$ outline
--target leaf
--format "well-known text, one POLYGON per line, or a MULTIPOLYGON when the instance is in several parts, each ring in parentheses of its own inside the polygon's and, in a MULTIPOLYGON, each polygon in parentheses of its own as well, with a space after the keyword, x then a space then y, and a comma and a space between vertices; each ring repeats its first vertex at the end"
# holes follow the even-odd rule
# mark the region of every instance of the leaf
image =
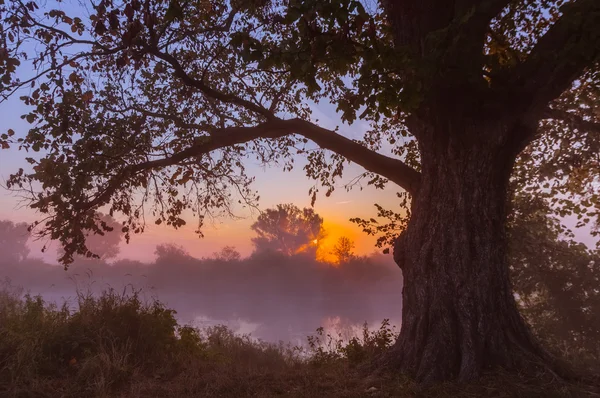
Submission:
POLYGON ((96 23, 94 27, 94 31, 96 35, 100 36, 104 35, 105 32, 106 34, 107 29, 105 25, 104 26, 104 22, 99 20, 100 21, 96 21, 96 23))
POLYGON ((183 11, 178 1, 176 0, 171 0, 171 1, 167 10, 165 14, 165 19, 167 22, 171 22, 174 20, 179 19, 179 20, 183 19, 183 11))
POLYGON ((85 102, 90 102, 92 100, 93 96, 93 92, 90 90, 88 91, 86 91, 82 96, 82 100, 85 102))

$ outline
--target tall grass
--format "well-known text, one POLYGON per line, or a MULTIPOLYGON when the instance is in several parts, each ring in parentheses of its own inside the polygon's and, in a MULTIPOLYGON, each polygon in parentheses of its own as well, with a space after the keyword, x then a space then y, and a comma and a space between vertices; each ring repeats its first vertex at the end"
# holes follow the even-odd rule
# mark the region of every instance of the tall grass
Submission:
POLYGON ((446 385, 425 391, 419 389, 408 380, 396 374, 374 376, 363 373, 364 366, 391 345, 398 332, 385 320, 378 330, 372 331, 365 325, 360 335, 345 340, 341 335, 326 334, 322 327, 310 338, 306 347, 270 344, 235 334, 223 326, 199 329, 177 323, 174 312, 155 300, 142 299, 139 291, 116 292, 110 289, 96 296, 79 292, 75 305, 46 303, 41 297, 28 295, 6 284, 0 291, 0 397, 204 397, 285 396, 308 397, 343 396, 352 397, 375 396, 480 396, 483 391, 488 396, 580 396, 593 392, 590 386, 538 383, 516 377, 494 375, 476 385, 446 385))

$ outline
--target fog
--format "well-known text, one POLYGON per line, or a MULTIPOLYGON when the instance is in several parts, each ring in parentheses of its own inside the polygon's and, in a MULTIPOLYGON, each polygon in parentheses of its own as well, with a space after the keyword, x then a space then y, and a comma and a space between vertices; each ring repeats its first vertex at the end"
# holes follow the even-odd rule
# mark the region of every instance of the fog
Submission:
POLYGON ((300 343, 320 325, 330 330, 346 332, 366 322, 374 328, 388 317, 395 326, 399 324, 401 313, 401 273, 389 255, 375 254, 370 256, 356 257, 337 265, 316 261, 309 252, 289 256, 276 252, 255 253, 243 259, 233 250, 227 249, 208 258, 194 258, 177 246, 165 245, 158 247, 156 261, 149 263, 127 260, 119 260, 109 263, 99 260, 78 259, 66 272, 62 266, 49 264, 37 259, 24 258, 19 260, 5 252, 0 261, 0 278, 14 287, 20 287, 34 295, 40 294, 48 301, 76 305, 77 292, 96 294, 111 288, 120 293, 138 291, 143 299, 150 300, 157 299, 176 311, 179 322, 202 327, 218 323, 225 324, 237 331, 267 341, 300 343))

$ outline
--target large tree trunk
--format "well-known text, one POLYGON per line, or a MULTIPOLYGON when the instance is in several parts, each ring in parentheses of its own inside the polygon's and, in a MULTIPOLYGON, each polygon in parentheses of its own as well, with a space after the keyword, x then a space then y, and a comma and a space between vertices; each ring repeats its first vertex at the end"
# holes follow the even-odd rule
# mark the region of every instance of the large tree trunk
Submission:
POLYGON ((513 296, 508 273, 505 225, 507 206, 507 191, 514 155, 493 140, 473 137, 486 137, 486 130, 477 135, 457 132, 453 138, 446 130, 445 137, 421 144, 422 176, 420 188, 413 199, 411 220, 407 229, 398 240, 395 249, 395 260, 402 269, 404 278, 402 326, 399 339, 384 358, 387 366, 392 362, 402 370, 422 382, 456 379, 465 380, 476 378, 486 369, 497 367, 520 369, 534 363, 546 363, 551 358, 539 347, 519 313, 513 296))

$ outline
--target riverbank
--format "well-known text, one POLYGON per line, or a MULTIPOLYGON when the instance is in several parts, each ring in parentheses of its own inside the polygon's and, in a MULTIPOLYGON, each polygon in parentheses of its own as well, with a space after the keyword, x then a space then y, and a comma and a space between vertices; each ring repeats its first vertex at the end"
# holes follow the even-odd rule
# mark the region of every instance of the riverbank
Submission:
MULTIPOLYGON (((540 374, 535 378, 525 378, 513 374, 491 373, 474 384, 449 383, 422 390, 409 380, 396 374, 376 374, 364 371, 364 366, 394 342, 395 332, 385 321, 376 331, 365 330, 363 335, 348 342, 326 334, 321 329, 308 338, 307 347, 263 343, 246 336, 240 336, 221 326, 199 329, 177 324, 173 311, 156 301, 144 302, 136 294, 122 295, 110 290, 99 296, 79 296, 76 309, 45 303, 41 297, 21 296, 17 292, 6 291, 0 292, 0 396, 5 397, 217 397, 273 397, 278 396, 301 397, 517 397, 578 397, 600 393, 599 381, 592 378, 572 383, 562 382, 550 374, 540 374)), ((593 364, 580 357, 578 362, 589 370, 593 364)))

